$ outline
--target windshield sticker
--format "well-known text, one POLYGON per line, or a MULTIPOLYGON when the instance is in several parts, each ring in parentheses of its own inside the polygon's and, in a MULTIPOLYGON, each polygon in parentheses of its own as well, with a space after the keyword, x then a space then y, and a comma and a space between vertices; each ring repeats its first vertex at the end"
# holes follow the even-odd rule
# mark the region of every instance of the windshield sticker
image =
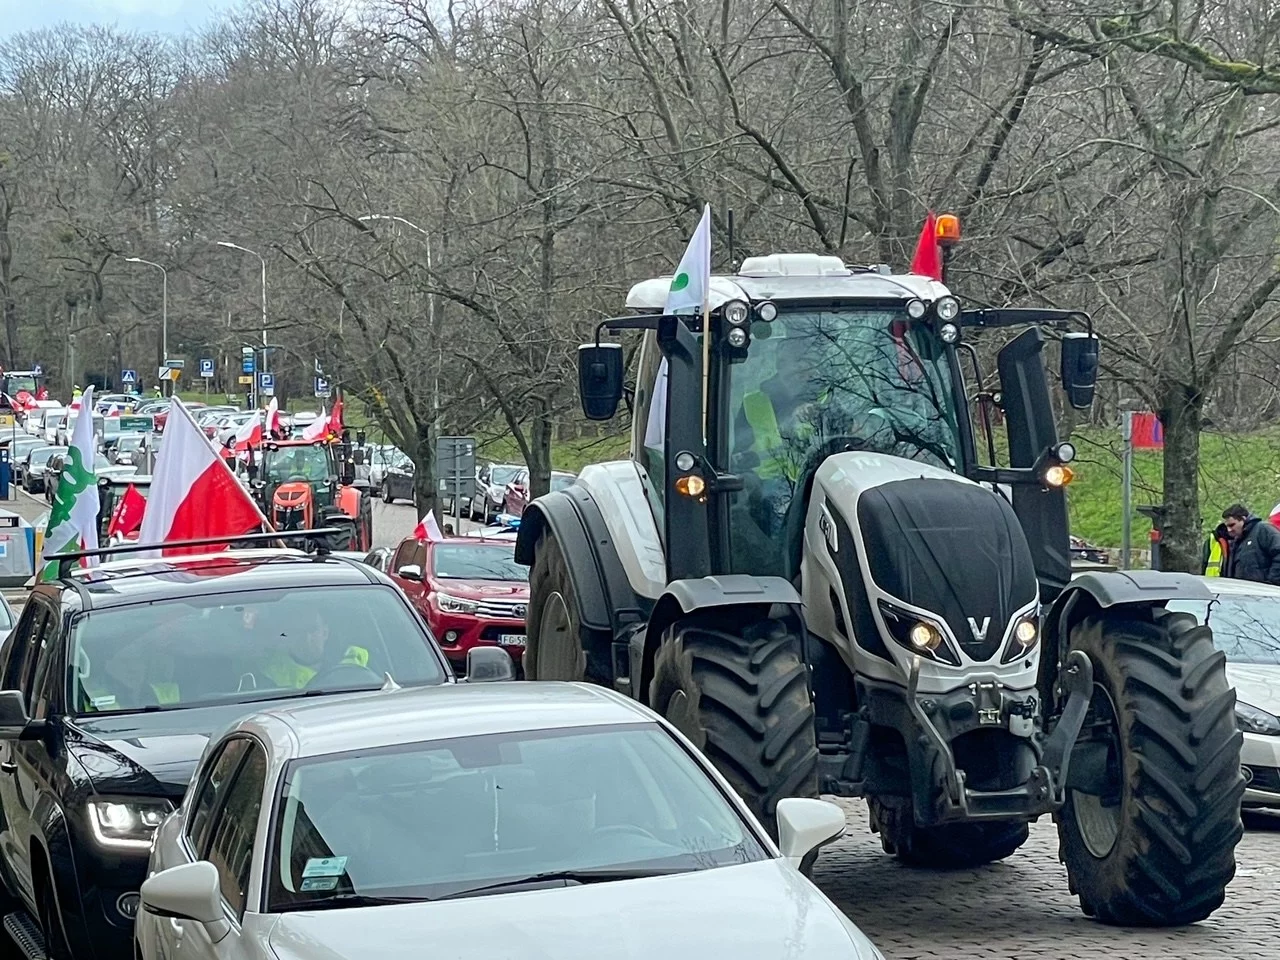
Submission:
MULTIPOLYGON (((309 858, 303 872, 303 879, 318 878, 338 878, 344 873, 348 858, 344 856, 339 857, 319 858, 309 858)), ((319 889, 333 889, 331 887, 319 889)))
POLYGON ((332 877, 314 877, 303 880, 300 886, 300 892, 330 891, 336 888, 340 877, 334 876, 332 877))
POLYGON ((115 695, 105 695, 91 698, 91 704, 94 709, 99 710, 111 708, 115 707, 117 703, 117 699, 115 695))

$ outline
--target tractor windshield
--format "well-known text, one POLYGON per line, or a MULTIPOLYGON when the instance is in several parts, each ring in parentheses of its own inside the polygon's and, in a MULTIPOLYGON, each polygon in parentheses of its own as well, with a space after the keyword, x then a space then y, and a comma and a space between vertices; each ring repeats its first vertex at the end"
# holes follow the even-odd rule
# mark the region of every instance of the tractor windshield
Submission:
POLYGON ((263 466, 263 479, 270 483, 284 483, 292 480, 323 481, 331 478, 332 474, 328 448, 320 443, 267 449, 263 466))
POLYGON ((4 376, 5 392, 12 396, 24 391, 34 395, 38 389, 38 380, 34 374, 22 373, 9 373, 4 376))
POLYGON ((727 468, 744 479, 745 491, 734 499, 731 514, 732 570, 792 577, 791 548, 777 549, 802 535, 805 505, 792 501, 826 456, 846 450, 866 450, 954 469, 961 463, 961 450, 949 370, 941 345, 927 327, 914 325, 898 310, 843 307, 782 312, 772 324, 754 323, 747 362, 731 366, 727 431, 727 468))

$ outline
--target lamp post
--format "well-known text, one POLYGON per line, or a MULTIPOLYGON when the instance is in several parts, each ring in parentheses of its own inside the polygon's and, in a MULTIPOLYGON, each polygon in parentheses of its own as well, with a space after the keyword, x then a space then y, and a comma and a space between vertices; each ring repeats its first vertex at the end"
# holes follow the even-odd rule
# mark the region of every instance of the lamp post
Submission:
POLYGON ((235 243, 227 241, 217 241, 218 245, 247 253, 259 259, 261 266, 261 277, 262 295, 261 308, 263 359, 263 371, 255 371, 253 390, 254 404, 255 408, 261 405, 258 385, 259 381, 258 373, 265 372, 268 365, 267 344, 267 304, 266 261, 261 254, 235 243))
MULTIPOLYGON (((160 264, 137 257, 127 257, 126 262, 148 265, 160 270, 162 274, 162 362, 167 366, 168 359, 167 340, 167 270, 160 264)), ((173 389, 173 381, 169 380, 169 393, 172 397, 173 389)))
MULTIPOLYGON (((439 395, 440 372, 442 364, 442 343, 435 326, 434 295, 428 293, 428 324, 437 342, 437 364, 434 381, 433 406, 434 431, 438 438, 440 431, 439 395)), ((386 214, 367 214, 358 218, 359 222, 382 221, 390 221, 404 225, 424 236, 425 240, 427 269, 429 273, 432 269, 431 235, 428 231, 405 218, 399 216, 386 214)))

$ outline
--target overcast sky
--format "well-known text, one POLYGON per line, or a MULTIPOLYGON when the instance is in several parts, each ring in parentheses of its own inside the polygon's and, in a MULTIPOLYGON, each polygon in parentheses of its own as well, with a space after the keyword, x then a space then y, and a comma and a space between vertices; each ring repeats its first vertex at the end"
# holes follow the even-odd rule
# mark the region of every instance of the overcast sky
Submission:
POLYGON ((127 30, 179 33, 198 27, 209 21, 218 11, 232 6, 236 0, 0 0, 0 36, 9 36, 20 31, 49 26, 65 21, 84 24, 112 24, 127 30))

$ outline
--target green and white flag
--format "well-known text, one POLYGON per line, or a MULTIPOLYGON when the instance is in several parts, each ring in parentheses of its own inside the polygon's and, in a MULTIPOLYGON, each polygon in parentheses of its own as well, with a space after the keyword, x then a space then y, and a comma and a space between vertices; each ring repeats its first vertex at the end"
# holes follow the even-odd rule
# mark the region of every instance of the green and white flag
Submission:
MULTIPOLYGON (((57 489, 44 539, 43 556, 49 556, 57 553, 98 549, 98 517, 100 502, 96 475, 94 471, 96 442, 93 427, 93 389, 91 385, 80 398, 80 412, 76 420, 61 473, 58 478, 57 489)), ((40 580, 53 580, 57 578, 57 562, 46 562, 40 580)), ((89 565, 96 565, 96 558, 91 558, 89 565)))
MULTIPOLYGON (((706 309, 711 273, 711 211, 707 203, 697 228, 684 253, 671 283, 664 310, 665 314, 693 313, 701 315, 706 309)), ((645 447, 662 448, 665 439, 668 364, 663 357, 656 377, 646 426, 645 447)))

